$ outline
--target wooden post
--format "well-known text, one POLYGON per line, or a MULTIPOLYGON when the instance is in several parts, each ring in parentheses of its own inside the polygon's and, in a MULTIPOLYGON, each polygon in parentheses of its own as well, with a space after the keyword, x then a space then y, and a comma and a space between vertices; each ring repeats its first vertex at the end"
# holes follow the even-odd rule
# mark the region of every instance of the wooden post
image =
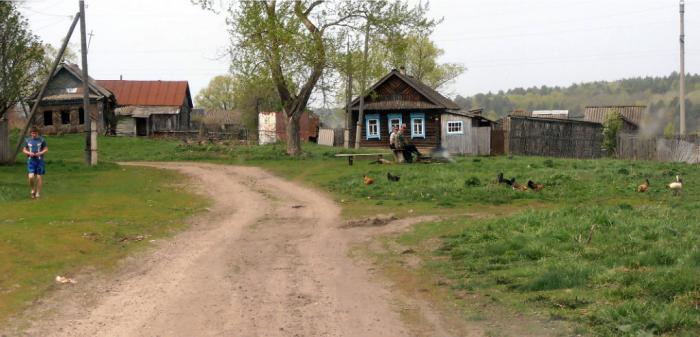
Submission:
POLYGON ((89 124, 87 118, 85 121, 85 130, 86 134, 85 145, 85 156, 86 164, 90 166, 97 165, 97 122, 98 114, 96 109, 89 109, 90 105, 89 92, 89 79, 87 55, 86 22, 84 0, 79 1, 80 12, 81 50, 82 66, 83 88, 83 108, 85 112, 89 117, 89 124))
POLYGON ((19 136, 14 155, 12 159, 16 158, 23 144, 27 132, 33 121, 38 106, 43 98, 49 82, 55 72, 58 65, 63 55, 80 17, 80 13, 77 13, 72 23, 60 49, 56 56, 48 75, 41 88, 27 120, 27 123, 19 136))

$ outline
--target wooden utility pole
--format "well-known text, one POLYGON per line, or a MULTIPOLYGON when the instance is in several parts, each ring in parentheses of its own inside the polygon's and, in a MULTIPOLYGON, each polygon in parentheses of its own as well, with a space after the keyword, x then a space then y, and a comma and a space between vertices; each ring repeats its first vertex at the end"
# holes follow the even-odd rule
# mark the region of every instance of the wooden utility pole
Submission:
POLYGON ((353 78, 352 73, 352 63, 350 51, 350 38, 348 35, 347 48, 347 57, 346 61, 347 71, 347 77, 346 100, 346 116, 345 120, 344 141, 344 148, 350 148, 350 130, 352 122, 352 111, 351 107, 352 97, 352 82, 353 78))
POLYGON ((14 155, 11 159, 12 160, 17 157, 23 144, 26 135, 29 128, 33 123, 34 118, 37 109, 40 103, 43 98, 49 82, 56 70, 58 66, 76 26, 81 17, 80 13, 77 13, 62 44, 62 45, 58 52, 49 72, 48 71, 47 76, 37 96, 28 118, 27 123, 19 136, 14 155))
POLYGON ((680 0, 680 134, 685 137, 686 133, 686 123, 685 100, 685 75, 684 58, 685 50, 684 46, 685 42, 684 25, 684 9, 685 5, 684 0, 680 0))
POLYGON ((359 99, 359 109, 358 118, 356 126, 355 145, 355 149, 360 149, 361 133, 364 116, 364 99, 366 88, 366 84, 368 56, 369 43, 370 25, 370 19, 367 19, 365 30, 365 35, 363 55, 363 59, 361 81, 361 86, 359 99))
POLYGON ((81 49, 82 66, 83 88, 83 108, 84 114, 89 116, 89 119, 85 117, 85 131, 86 135, 85 144, 85 160, 87 165, 92 166, 97 165, 97 110, 89 109, 90 105, 89 90, 89 79, 87 55, 86 23, 85 6, 84 0, 79 0, 80 13, 81 49))

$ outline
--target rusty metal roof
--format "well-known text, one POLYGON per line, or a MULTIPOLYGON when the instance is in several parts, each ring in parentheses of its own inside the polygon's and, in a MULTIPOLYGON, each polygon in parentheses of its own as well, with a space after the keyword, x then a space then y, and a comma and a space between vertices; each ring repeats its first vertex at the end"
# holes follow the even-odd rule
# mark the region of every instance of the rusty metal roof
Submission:
POLYGON ((600 123, 604 123, 607 116, 611 113, 617 112, 627 121, 637 126, 641 124, 643 115, 647 107, 640 105, 619 105, 615 106, 586 106, 584 112, 584 120, 600 123))
POLYGON ((193 106, 188 83, 187 81, 142 81, 120 80, 98 80, 97 83, 114 93, 118 106, 136 105, 141 106, 170 106, 179 107, 186 103, 189 107, 193 106))

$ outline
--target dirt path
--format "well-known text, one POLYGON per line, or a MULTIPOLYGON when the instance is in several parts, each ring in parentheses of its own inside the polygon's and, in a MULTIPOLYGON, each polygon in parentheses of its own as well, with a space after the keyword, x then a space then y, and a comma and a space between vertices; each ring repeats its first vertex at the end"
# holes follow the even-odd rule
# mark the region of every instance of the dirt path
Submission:
POLYGON ((146 165, 180 171, 195 178, 214 202, 210 212, 194 224, 193 228, 160 245, 154 251, 128 260, 116 279, 84 276, 78 284, 67 287, 36 305, 31 316, 42 317, 21 328, 20 335, 39 336, 371 336, 413 336, 401 320, 388 286, 374 282, 366 267, 355 264, 348 256, 348 239, 340 227, 339 207, 317 192, 277 178, 259 169, 201 164, 160 163, 146 165))

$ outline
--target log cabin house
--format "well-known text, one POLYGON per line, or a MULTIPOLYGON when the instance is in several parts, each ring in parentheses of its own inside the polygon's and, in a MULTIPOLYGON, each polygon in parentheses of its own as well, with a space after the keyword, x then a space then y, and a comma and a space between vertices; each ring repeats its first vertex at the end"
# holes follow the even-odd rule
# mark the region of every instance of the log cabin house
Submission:
MULTIPOLYGON (((389 136, 393 126, 406 124, 408 131, 405 137, 422 151, 426 152, 433 148, 442 147, 453 154, 490 155, 490 133, 493 122, 481 115, 481 110, 473 110, 469 112, 460 111, 460 106, 420 81, 399 71, 394 69, 371 87, 365 98, 360 147, 389 147, 389 136)), ((351 102, 348 109, 352 115, 352 123, 349 131, 351 144, 355 142, 356 126, 359 115, 359 97, 351 102)))
MULTIPOLYGON (((59 65, 49 82, 44 96, 39 104, 32 124, 41 130, 41 134, 56 134, 79 133, 84 132, 84 125, 86 117, 83 107, 83 82, 81 69, 75 64, 64 63, 59 65)), ((99 133, 111 134, 116 121, 114 116, 115 98, 111 92, 92 79, 88 77, 89 99, 89 110, 97 112, 97 124, 99 133)), ((31 103, 36 100, 38 93, 30 99, 31 103)))

